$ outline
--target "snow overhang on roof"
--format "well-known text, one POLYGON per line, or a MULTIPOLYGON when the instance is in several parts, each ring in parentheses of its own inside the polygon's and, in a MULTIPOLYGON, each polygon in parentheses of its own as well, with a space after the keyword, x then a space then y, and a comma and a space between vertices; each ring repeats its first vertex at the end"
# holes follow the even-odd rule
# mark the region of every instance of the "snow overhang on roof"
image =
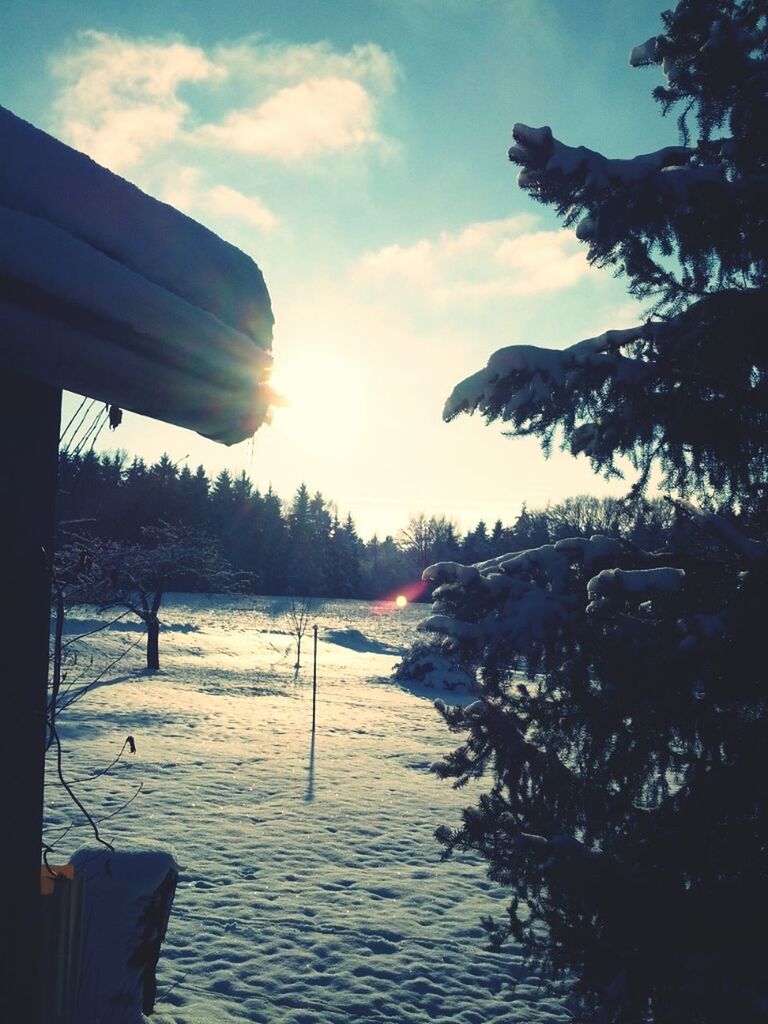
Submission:
POLYGON ((196 222, 0 107, 0 366, 47 383, 190 429, 229 445, 251 436, 264 422, 275 397, 269 386, 273 314, 261 271, 248 256, 196 222))

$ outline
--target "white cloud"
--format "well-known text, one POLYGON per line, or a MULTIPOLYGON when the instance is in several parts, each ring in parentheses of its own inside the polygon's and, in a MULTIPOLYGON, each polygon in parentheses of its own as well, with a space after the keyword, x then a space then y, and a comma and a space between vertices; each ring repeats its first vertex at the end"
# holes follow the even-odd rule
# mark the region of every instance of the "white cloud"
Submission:
POLYGON ((66 55, 56 57, 51 63, 53 74, 63 85, 54 105, 54 115, 61 133, 72 145, 88 153, 98 161, 118 171, 136 164, 147 151, 179 137, 189 112, 188 105, 178 98, 177 90, 182 83, 221 79, 224 72, 199 49, 180 42, 134 41, 94 31, 87 31, 80 34, 78 45, 66 55))
POLYGON ((566 230, 554 230, 529 233, 501 241, 495 253, 496 262, 503 268, 508 270, 513 278, 510 288, 512 294, 527 294, 557 290, 574 284, 590 271, 585 248, 576 238, 573 232, 566 230))
POLYGON ((52 70, 62 87, 53 107, 57 130, 66 140, 118 172, 133 167, 162 147, 175 143, 230 150, 288 163, 364 147, 386 150, 390 146, 378 127, 381 99, 392 91, 399 72, 395 60, 375 44, 360 44, 341 54, 325 43, 296 45, 269 43, 256 36, 208 52, 180 41, 134 40, 100 32, 85 31, 70 51, 53 59, 52 70), (197 84, 196 100, 179 98, 180 86, 197 84), (210 109, 218 108, 217 115, 211 118, 210 109))
POLYGON ((399 68, 393 57, 376 44, 368 43, 355 45, 345 53, 335 52, 327 42, 307 44, 287 44, 268 41, 257 34, 232 44, 226 44, 216 47, 212 55, 217 64, 228 69, 232 76, 243 82, 259 83, 258 88, 276 89, 284 85, 315 78, 341 78, 359 82, 374 92, 384 95, 392 93, 399 75, 399 68))
POLYGON ((196 167, 176 167, 159 189, 165 201, 193 216, 202 216, 209 221, 211 214, 227 219, 232 219, 265 230, 273 228, 278 222, 278 218, 257 196, 249 195, 224 184, 209 185, 204 182, 202 173, 196 167))
POLYGON ((230 149, 291 162, 332 152, 378 143, 382 140, 375 128, 376 112, 372 97, 359 83, 350 79, 323 78, 309 80, 279 90, 257 107, 230 112, 221 124, 209 124, 200 129, 196 136, 199 140, 230 149))
POLYGON ((550 292, 569 287, 593 271, 587 262, 585 248, 578 242, 573 232, 565 230, 541 231, 531 230, 537 220, 531 216, 521 216, 471 224, 457 232, 443 232, 434 239, 422 239, 408 246, 394 244, 364 255, 355 269, 354 276, 358 282, 374 287, 391 288, 393 283, 417 291, 423 299, 439 305, 550 292))
POLYGON ((223 214, 235 217, 239 220, 260 228, 269 229, 277 223, 277 217, 262 202, 258 197, 248 196, 237 190, 225 185, 217 185, 209 190, 207 197, 208 202, 213 209, 223 214))
POLYGON ((437 286, 439 278, 434 244, 427 240, 421 240, 409 246, 402 246, 396 243, 385 247, 375 252, 364 254, 353 274, 358 281, 376 284, 395 279, 408 282, 421 286, 437 286))
POLYGON ((201 172, 198 168, 189 166, 176 166, 160 180, 155 191, 165 202, 188 214, 193 215, 204 191, 201 172))

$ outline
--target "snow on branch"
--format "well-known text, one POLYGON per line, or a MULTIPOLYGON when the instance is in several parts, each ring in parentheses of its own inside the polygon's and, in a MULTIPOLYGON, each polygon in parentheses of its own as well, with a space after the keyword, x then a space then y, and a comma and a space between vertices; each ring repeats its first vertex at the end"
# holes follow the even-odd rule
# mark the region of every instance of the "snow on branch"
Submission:
POLYGON ((599 851, 593 850, 570 835, 556 835, 549 839, 540 835, 521 832, 516 836, 516 844, 519 849, 537 856, 543 863, 545 870, 564 863, 569 864, 602 861, 606 859, 605 855, 599 851))
POLYGON ((558 350, 528 345, 507 346, 492 354, 485 367, 458 383, 444 404, 443 417, 447 423, 462 413, 481 413, 487 421, 511 422, 517 435, 538 435, 547 451, 557 431, 563 448, 588 457, 597 471, 615 473, 617 456, 626 456, 639 472, 642 487, 653 463, 662 468, 664 488, 678 489, 687 473, 711 487, 736 486, 731 438, 739 436, 750 478, 761 475, 766 446, 761 432, 768 367, 763 337, 768 308, 768 293, 762 288, 728 288, 703 296, 679 312, 629 329, 609 331, 558 350), (751 429, 735 429, 742 420, 751 429))
POLYGON ((759 218, 746 214, 745 194, 756 188, 764 192, 761 169, 739 164, 730 153, 728 140, 703 139, 696 145, 672 145, 628 158, 611 158, 584 146, 569 146, 556 138, 549 127, 534 128, 518 123, 514 127, 509 159, 520 166, 518 184, 539 202, 554 206, 567 227, 575 227, 577 239, 589 243, 588 260, 598 266, 611 266, 630 277, 632 292, 641 298, 660 295, 677 296, 681 285, 693 296, 750 272, 751 260, 743 245, 744 237, 732 231, 722 232, 723 225, 743 226, 749 236, 762 234, 759 218))
POLYGON ((722 516, 714 513, 702 511, 689 503, 681 500, 674 500, 673 504, 690 519, 706 530, 732 551, 738 555, 750 561, 763 560, 768 556, 768 545, 750 538, 731 522, 722 516))
POLYGON ((515 143, 508 151, 509 159, 522 167, 518 181, 521 187, 526 188, 536 183, 538 173, 558 173, 566 177, 575 178, 586 188, 604 189, 613 184, 632 185, 669 168, 685 168, 697 151, 691 147, 671 146, 627 159, 609 158, 584 146, 572 147, 557 140, 548 126, 533 128, 516 122, 512 132, 515 143))
POLYGON ((592 605, 602 599, 615 600, 631 599, 637 601, 645 600, 652 596, 679 592, 683 587, 686 575, 683 569, 671 567, 656 567, 658 568, 626 570, 615 568, 605 569, 587 582, 587 593, 592 605))
POLYGON ((633 67, 639 67, 648 66, 660 63, 661 59, 660 48, 660 40, 658 36, 654 36, 633 48, 630 55, 630 65, 633 67))
POLYGON ((564 384, 569 370, 590 366, 617 369, 621 367, 629 375, 634 365, 641 366, 636 360, 630 360, 620 354, 621 347, 640 339, 647 329, 644 325, 628 329, 608 331, 598 336, 582 340, 562 350, 547 349, 531 345, 516 345, 501 349, 492 354, 486 367, 460 382, 454 389, 444 406, 443 417, 447 423, 462 412, 472 413, 478 410, 488 415, 497 390, 517 377, 526 383, 507 397, 502 418, 509 419, 511 414, 533 399, 546 397, 551 387, 564 384))
MULTIPOLYGON (((432 615, 419 624, 419 629, 461 641, 510 643, 523 650, 529 650, 556 634, 568 621, 577 606, 583 606, 583 590, 578 589, 575 581, 580 574, 594 572, 627 557, 628 545, 620 540, 599 535, 588 537, 567 538, 554 543, 510 553, 470 566, 465 566, 455 562, 441 562, 427 568, 422 575, 424 580, 438 583, 432 615), (475 613, 470 621, 455 614, 454 604, 458 594, 474 605, 475 613), (477 595, 479 600, 473 602, 470 593, 477 595)), ((644 552, 632 550, 634 558, 648 557, 644 552)))
POLYGON ((426 568, 422 575, 422 580, 439 583, 450 581, 459 581, 463 586, 479 578, 480 574, 477 567, 463 565, 454 561, 437 562, 426 568))

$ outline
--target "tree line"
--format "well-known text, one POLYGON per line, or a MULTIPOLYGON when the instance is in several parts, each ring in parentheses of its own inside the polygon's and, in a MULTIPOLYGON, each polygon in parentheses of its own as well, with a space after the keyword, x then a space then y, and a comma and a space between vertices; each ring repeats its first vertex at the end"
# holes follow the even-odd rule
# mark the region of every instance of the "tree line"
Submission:
MULTIPOLYGON (((335 502, 301 484, 287 501, 270 489, 262 491, 243 473, 236 477, 225 469, 212 478, 201 465, 194 472, 186 465, 179 467, 165 453, 153 465, 120 451, 99 454, 88 450, 82 454, 61 453, 58 515, 61 546, 66 546, 69 537, 86 535, 124 545, 142 545, 147 532, 164 523, 182 532, 205 536, 219 550, 222 560, 235 572, 248 575, 250 589, 262 594, 379 599, 418 582, 425 567, 439 561, 480 562, 510 551, 549 543, 568 536, 587 536, 593 533, 624 537, 647 547, 661 542, 671 518, 664 502, 652 500, 630 511, 619 499, 578 496, 536 511, 524 507, 509 527, 498 520, 490 527, 482 520, 464 534, 448 516, 414 514, 396 534, 362 540, 350 512, 341 516, 335 502)), ((179 578, 177 586, 187 588, 195 583, 179 578)))

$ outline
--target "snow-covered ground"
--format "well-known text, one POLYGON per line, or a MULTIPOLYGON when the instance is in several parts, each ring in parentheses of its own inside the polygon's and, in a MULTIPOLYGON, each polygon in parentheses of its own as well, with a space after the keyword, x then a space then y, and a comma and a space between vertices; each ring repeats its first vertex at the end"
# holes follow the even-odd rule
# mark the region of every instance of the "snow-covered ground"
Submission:
MULTIPOLYGON (((487 881, 482 863, 460 857, 441 864, 433 831, 440 822, 454 823, 471 794, 455 791, 429 773, 428 766, 455 744, 425 695, 409 693, 388 681, 397 649, 411 640, 425 609, 337 602, 317 606, 310 617, 319 627, 317 732, 310 736, 312 631, 304 639, 302 672, 293 680, 294 648, 282 601, 258 598, 257 603, 218 597, 174 597, 164 606, 160 675, 143 675, 141 642, 104 675, 102 683, 61 715, 60 728, 68 777, 83 780, 111 761, 129 734, 136 738, 136 756, 126 754, 107 775, 78 785, 77 792, 101 822, 102 833, 120 848, 168 844, 183 868, 160 964, 156 1024, 335 1024, 365 1022, 472 1024, 569 1020, 556 994, 526 975, 514 947, 497 955, 487 951, 479 919, 488 912, 503 915, 507 895, 487 881)), ((93 678, 142 634, 130 617, 88 638, 77 660, 84 679, 93 678)), ((59 785, 49 781, 47 841, 53 842, 77 815, 59 785)), ((54 860, 62 861, 89 836, 81 826, 60 839, 54 860)), ((96 612, 77 608, 69 618, 68 637, 93 627, 96 612)))

